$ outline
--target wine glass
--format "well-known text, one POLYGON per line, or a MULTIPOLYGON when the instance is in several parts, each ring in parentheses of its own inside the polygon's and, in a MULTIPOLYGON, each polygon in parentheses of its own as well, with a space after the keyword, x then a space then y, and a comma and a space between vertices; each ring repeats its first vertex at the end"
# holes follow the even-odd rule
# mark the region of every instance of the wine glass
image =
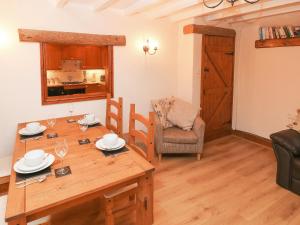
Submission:
POLYGON ((53 128, 56 123, 56 118, 49 118, 48 120, 47 118, 47 122, 49 126, 49 127, 53 128))
POLYGON ((74 104, 70 104, 69 109, 70 116, 72 117, 74 112, 74 104))
POLYGON ((66 140, 67 139, 63 139, 63 141, 59 142, 56 143, 55 150, 56 155, 61 159, 61 163, 62 167, 58 169, 57 170, 57 174, 61 175, 65 175, 68 171, 68 168, 64 167, 63 164, 63 160, 66 155, 68 151, 68 144, 66 140))
POLYGON ((88 124, 82 123, 83 124, 79 124, 79 127, 82 132, 83 132, 87 131, 88 127, 88 124))
MULTIPOLYGON (((54 127, 56 122, 56 118, 49 118, 48 120, 47 118, 47 122, 50 129, 51 127, 51 130, 55 130, 52 128, 54 127)), ((49 137, 54 137, 55 135, 55 133, 49 133, 49 137)))

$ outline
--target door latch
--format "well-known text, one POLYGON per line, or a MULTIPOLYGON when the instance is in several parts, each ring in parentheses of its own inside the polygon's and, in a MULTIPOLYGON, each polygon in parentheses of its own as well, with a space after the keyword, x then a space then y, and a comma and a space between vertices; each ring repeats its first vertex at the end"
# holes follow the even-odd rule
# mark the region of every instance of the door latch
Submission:
POLYGON ((233 57, 234 53, 235 52, 227 52, 224 54, 228 55, 232 55, 233 57))
POLYGON ((148 201, 146 197, 144 199, 144 207, 146 211, 148 208, 148 201))

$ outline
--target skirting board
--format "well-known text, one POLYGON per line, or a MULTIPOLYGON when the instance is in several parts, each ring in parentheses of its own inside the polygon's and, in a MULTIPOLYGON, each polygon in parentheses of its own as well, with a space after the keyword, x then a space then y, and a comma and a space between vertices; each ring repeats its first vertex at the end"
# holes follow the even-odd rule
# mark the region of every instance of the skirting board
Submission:
POLYGON ((243 131, 238 130, 234 130, 233 129, 232 134, 246 139, 257 143, 263 145, 267 147, 272 147, 272 145, 271 140, 268 139, 260 136, 243 131))

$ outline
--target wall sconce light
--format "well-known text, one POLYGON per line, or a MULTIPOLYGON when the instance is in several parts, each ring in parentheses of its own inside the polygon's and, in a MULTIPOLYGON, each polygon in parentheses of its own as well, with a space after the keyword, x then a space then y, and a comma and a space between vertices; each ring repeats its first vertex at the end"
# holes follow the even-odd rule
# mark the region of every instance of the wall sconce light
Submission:
POLYGON ((157 44, 151 43, 149 40, 149 38, 144 45, 143 48, 144 53, 145 51, 145 56, 148 52, 149 55, 153 55, 156 54, 156 53, 158 49, 157 44))

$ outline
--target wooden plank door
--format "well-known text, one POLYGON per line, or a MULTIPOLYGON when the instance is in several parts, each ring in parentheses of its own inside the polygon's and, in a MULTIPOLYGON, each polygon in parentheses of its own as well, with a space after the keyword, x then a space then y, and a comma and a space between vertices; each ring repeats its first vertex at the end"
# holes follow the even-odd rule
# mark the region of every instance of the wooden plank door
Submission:
POLYGON ((202 60, 201 99, 201 111, 202 117, 206 123, 205 138, 206 141, 214 139, 225 135, 231 133, 232 119, 233 87, 234 57, 234 37, 228 37, 203 35, 202 60))

